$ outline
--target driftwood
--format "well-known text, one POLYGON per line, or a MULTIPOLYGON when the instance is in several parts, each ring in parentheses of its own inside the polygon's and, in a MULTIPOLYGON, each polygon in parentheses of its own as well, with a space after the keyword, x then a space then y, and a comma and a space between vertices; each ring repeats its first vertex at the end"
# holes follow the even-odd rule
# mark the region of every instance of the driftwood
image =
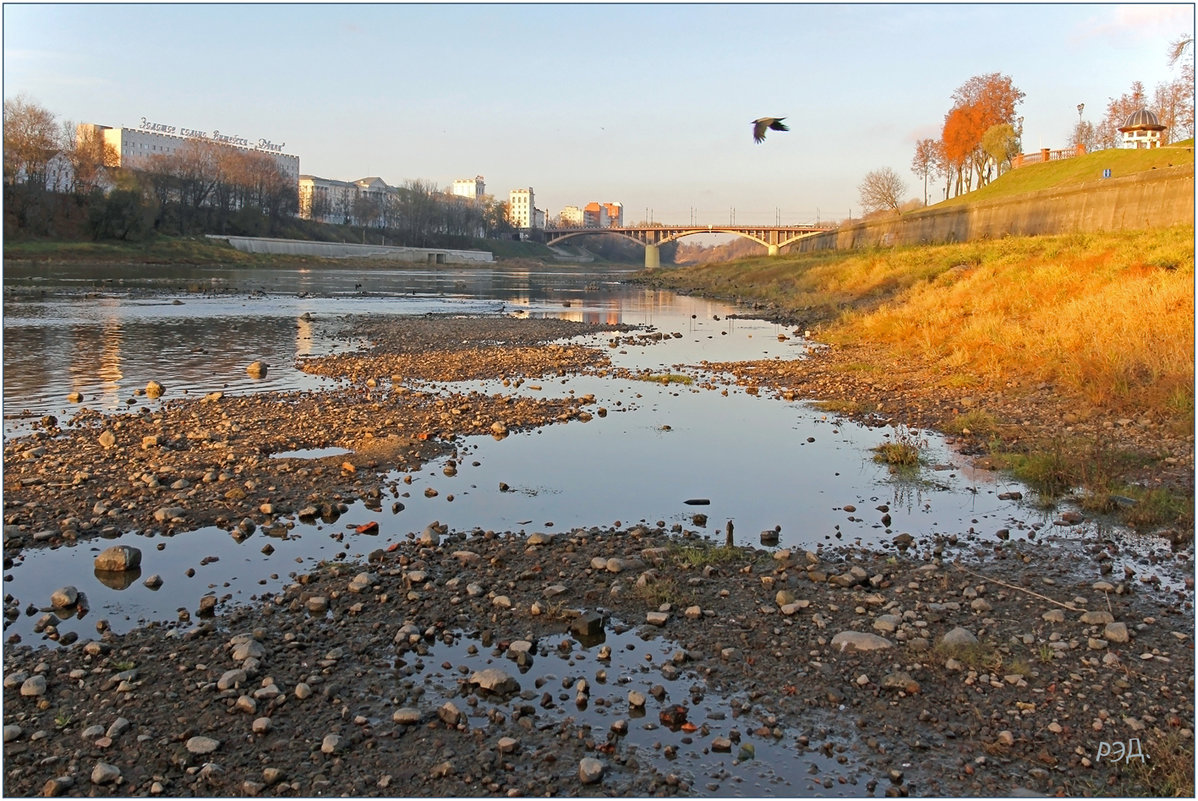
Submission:
POLYGON ((1058 601, 1050 597, 1007 582, 990 577, 963 567, 959 562, 953 562, 954 566, 959 570, 986 581, 995 583, 1013 590, 1025 593, 1077 613, 1087 611, 1068 603, 1058 601))

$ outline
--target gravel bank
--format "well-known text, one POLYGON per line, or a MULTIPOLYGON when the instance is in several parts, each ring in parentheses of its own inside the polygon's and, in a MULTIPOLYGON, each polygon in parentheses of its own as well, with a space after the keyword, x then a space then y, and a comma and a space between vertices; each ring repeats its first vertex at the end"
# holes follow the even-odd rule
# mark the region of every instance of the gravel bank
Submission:
MULTIPOLYGON (((850 547, 804 552, 722 546, 665 524, 533 534, 448 530, 433 525, 355 565, 336 559, 241 607, 202 604, 185 620, 115 635, 99 620, 95 637, 50 649, 9 641, 4 650, 4 792, 9 795, 497 796, 502 795, 860 795, 1154 794, 1165 784, 1157 766, 1193 758, 1193 585, 1190 552, 1166 555, 1144 570, 1110 569, 1121 547, 1110 541, 1054 548, 1020 538, 983 540, 966 531, 936 539, 920 534, 874 552, 850 547), (1098 758, 1101 744, 1139 743, 1152 767, 1098 758)), ((561 321, 428 319, 381 327, 366 320, 350 334, 374 342, 367 353, 310 360, 307 368, 351 379, 330 393, 173 401, 105 419, 85 411, 63 424, 56 420, 5 448, 5 556, 132 527, 188 529, 215 523, 246 534, 355 497, 381 503, 384 471, 410 469, 463 435, 585 419, 602 413, 589 398, 538 399, 426 392, 393 382, 488 377, 518 382, 561 373, 610 369, 601 351, 549 342, 595 329, 561 321), (331 445, 351 452, 298 466, 268 454, 331 445)), ((73 613, 64 587, 61 615, 73 613)), ((844 511, 882 517, 886 509, 844 511)))

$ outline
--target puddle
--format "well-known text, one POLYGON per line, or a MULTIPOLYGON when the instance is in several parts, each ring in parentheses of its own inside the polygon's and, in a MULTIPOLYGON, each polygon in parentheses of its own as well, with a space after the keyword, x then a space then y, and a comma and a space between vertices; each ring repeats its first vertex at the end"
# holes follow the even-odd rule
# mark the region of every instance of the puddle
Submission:
POLYGON ((328 447, 324 448, 303 449, 284 452, 272 453, 269 458, 280 459, 318 459, 333 456, 342 456, 352 454, 350 450, 337 447, 328 447))

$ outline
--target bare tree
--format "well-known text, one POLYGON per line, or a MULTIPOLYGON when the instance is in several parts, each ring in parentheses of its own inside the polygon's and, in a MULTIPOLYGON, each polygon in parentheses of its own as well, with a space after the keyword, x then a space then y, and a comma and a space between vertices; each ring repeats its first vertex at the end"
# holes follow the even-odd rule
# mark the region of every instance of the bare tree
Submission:
POLYGON ((1187 49, 1193 50, 1194 39, 1193 35, 1182 35, 1177 39, 1170 43, 1169 62, 1172 67, 1183 55, 1187 49))
POLYGON ((896 173, 891 168, 887 167, 868 173, 859 188, 861 204, 866 214, 880 210, 891 210, 898 213, 902 195, 906 190, 905 185, 896 173))
POLYGON ((928 195, 927 190, 928 178, 936 172, 943 158, 942 151, 942 143, 938 139, 927 138, 918 141, 911 165, 911 171, 923 180, 924 197, 923 201, 925 206, 928 205, 928 195))
POLYGON ((1121 138, 1118 130, 1132 113, 1144 107, 1146 101, 1144 87, 1142 81, 1134 81, 1131 86, 1131 91, 1120 96, 1109 100, 1106 115, 1098 127, 1097 132, 1099 142, 1103 148, 1113 148, 1118 146, 1121 138))
POLYGON ((61 133, 62 151, 70 167, 70 179, 67 183, 72 191, 85 194, 100 187, 109 171, 115 168, 119 161, 119 156, 115 147, 105 142, 102 132, 94 125, 77 125, 69 121, 63 124, 61 133))
POLYGON ((22 95, 5 101, 3 115, 3 169, 4 179, 7 184, 24 183, 33 188, 46 189, 51 160, 59 153, 59 128, 53 114, 22 95))
POLYGON ((1193 36, 1183 36, 1171 43, 1170 50, 1170 66, 1175 66, 1181 61, 1181 74, 1168 84, 1161 84, 1156 91, 1160 122, 1170 126, 1166 134, 1167 142, 1194 137, 1195 87, 1193 48, 1193 36), (1191 53, 1189 58, 1182 58, 1187 50, 1191 53))
POLYGON ((1084 146, 1085 150, 1089 152, 1099 149, 1099 142, 1097 130, 1093 123, 1086 121, 1079 121, 1075 127, 1069 141, 1069 145, 1075 148, 1079 145, 1084 146))

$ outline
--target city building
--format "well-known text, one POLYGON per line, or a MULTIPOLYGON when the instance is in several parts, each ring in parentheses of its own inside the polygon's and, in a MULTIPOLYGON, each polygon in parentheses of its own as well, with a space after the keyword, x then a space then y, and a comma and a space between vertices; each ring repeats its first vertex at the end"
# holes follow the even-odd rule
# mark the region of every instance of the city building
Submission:
POLYGON ((607 213, 609 227, 623 227, 622 205, 616 202, 602 204, 607 213))
POLYGON ((584 223, 584 214, 582 209, 576 206, 567 206, 559 213, 559 227, 566 228, 582 227, 584 223))
POLYGON ((113 127, 90 123, 80 124, 76 129, 77 138, 90 134, 102 138, 105 145, 111 148, 117 159, 116 164, 110 166, 137 168, 146 166, 152 157, 173 155, 186 145, 193 142, 202 142, 270 156, 282 172, 292 180, 299 182, 299 156, 283 153, 284 144, 277 144, 266 139, 250 140, 239 136, 222 134, 218 131, 209 132, 150 122, 143 117, 139 128, 113 127))
POLYGON ((485 184, 483 175, 479 175, 472 179, 459 179, 454 181, 451 188, 451 195, 463 197, 478 201, 482 201, 485 195, 485 184))
POLYGON ((1143 149, 1160 148, 1162 133, 1168 127, 1160 124, 1156 114, 1146 109, 1141 109, 1132 113, 1118 130, 1122 135, 1122 148, 1143 149))
POLYGON ((301 218, 336 224, 365 224, 375 227, 384 227, 386 223, 386 212, 398 191, 376 175, 349 182, 325 179, 309 175, 300 176, 298 184, 299 214, 301 218), (358 204, 363 200, 373 201, 364 206, 358 204))
POLYGON ((590 202, 583 209, 584 219, 583 226, 591 228, 605 228, 610 226, 607 207, 597 202, 590 202))
POLYGON ((311 175, 300 175, 298 179, 298 198, 299 216, 304 219, 315 220, 320 222, 341 224, 350 222, 353 218, 354 201, 358 193, 357 183, 326 179, 311 175))
POLYGON ((516 229, 528 229, 534 227, 536 210, 533 187, 512 189, 509 195, 508 220, 516 229))

